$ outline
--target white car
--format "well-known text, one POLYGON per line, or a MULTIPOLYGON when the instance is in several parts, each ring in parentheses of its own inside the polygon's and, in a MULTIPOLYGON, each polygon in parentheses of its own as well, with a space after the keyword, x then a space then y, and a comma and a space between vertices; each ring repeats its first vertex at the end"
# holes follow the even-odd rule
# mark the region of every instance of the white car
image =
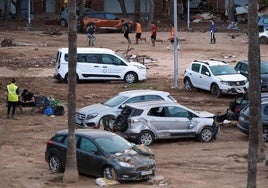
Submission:
POLYGON ((177 103, 172 103, 164 101, 147 101, 149 102, 135 103, 127 104, 118 117, 115 123, 119 131, 121 131, 121 135, 140 144, 151 145, 155 140, 159 139, 182 138, 197 138, 203 142, 210 142, 214 138, 216 138, 219 134, 220 128, 215 119, 216 116, 214 114, 204 111, 200 112, 192 110, 184 106, 177 103))
POLYGON ((240 74, 231 66, 224 61, 214 60, 194 60, 187 68, 184 73, 184 88, 189 91, 193 89, 193 88, 197 88, 205 90, 210 91, 213 96, 219 97, 222 95, 230 94, 233 95, 246 92, 248 87, 248 81, 246 77, 240 74))
POLYGON ((114 125, 113 124, 116 118, 122 110, 125 104, 132 103, 137 103, 137 102, 162 100, 176 103, 177 102, 168 92, 153 90, 131 90, 122 92, 102 103, 95 104, 87 106, 82 108, 76 112, 76 123, 78 127, 83 128, 92 127, 110 130, 112 130, 114 125))
MULTIPOLYGON (((130 84, 139 81, 145 80, 147 75, 146 68, 143 64, 136 62, 132 62, 112 50, 105 48, 77 48, 77 64, 76 69, 77 81, 82 80, 123 80, 130 84)), ((55 71, 56 71, 55 78, 68 82, 68 48, 59 48, 58 51, 56 60, 55 71)))

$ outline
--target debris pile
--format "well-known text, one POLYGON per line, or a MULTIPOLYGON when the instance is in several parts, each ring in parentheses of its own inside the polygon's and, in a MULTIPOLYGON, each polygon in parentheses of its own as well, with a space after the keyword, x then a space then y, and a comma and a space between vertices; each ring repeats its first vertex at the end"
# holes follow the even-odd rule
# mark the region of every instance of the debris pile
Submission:
POLYGON ((16 44, 14 43, 12 38, 5 38, 1 43, 1 47, 5 47, 16 46, 16 44))

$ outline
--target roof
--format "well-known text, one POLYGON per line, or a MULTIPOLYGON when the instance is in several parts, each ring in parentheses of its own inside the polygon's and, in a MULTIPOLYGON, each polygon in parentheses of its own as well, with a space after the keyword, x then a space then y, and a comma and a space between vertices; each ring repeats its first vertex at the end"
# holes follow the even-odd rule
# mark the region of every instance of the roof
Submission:
MULTIPOLYGON (((240 60, 242 61, 237 61, 239 62, 237 63, 242 62, 246 64, 248 64, 248 60, 240 60)), ((259 63, 268 63, 267 61, 262 61, 259 63)))
MULTIPOLYGON (((77 49, 77 53, 104 53, 113 54, 116 53, 112 50, 107 48, 94 48, 78 47, 77 49)), ((59 48, 58 50, 65 53, 68 53, 68 48, 59 48)))
POLYGON ((164 106, 177 106, 185 108, 188 108, 177 103, 169 102, 165 101, 161 101, 157 100, 159 101, 149 101, 143 102, 133 103, 129 103, 125 105, 127 106, 140 109, 143 108, 151 108, 155 106, 159 107, 164 106))
MULTIPOLYGON (((103 130, 95 129, 76 129, 75 132, 76 135, 80 135, 89 136, 93 138, 96 138, 104 136, 114 135, 114 133, 103 130)), ((65 135, 68 134, 68 129, 64 129, 64 130, 57 131, 56 134, 56 135, 61 134, 65 135)))
POLYGON ((203 63, 210 66, 211 66, 226 65, 227 63, 221 60, 216 60, 210 59, 212 60, 194 60, 193 63, 196 62, 203 63))
POLYGON ((146 94, 150 95, 151 94, 161 94, 159 93, 169 95, 169 93, 164 91, 153 90, 149 90, 149 89, 147 90, 132 90, 120 92, 119 95, 123 95, 125 96, 132 97, 141 95, 146 94))

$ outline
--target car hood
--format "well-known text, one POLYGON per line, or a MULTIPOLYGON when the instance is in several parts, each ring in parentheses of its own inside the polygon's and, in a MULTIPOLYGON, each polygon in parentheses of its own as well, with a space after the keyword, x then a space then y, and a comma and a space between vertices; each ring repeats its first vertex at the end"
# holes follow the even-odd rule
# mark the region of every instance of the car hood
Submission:
POLYGON ((230 81, 234 82, 239 81, 244 81, 248 79, 244 76, 240 74, 232 74, 230 75, 222 75, 216 76, 219 78, 224 81, 230 81))
POLYGON ((145 68, 146 67, 142 64, 138 62, 129 61, 131 62, 129 63, 135 66, 141 66, 145 68))
POLYGON ((98 103, 96 104, 90 105, 82 108, 78 110, 80 111, 77 112, 84 114, 88 114, 101 112, 107 109, 111 109, 110 108, 109 106, 106 106, 100 103, 98 103))
POLYGON ((150 166, 155 165, 155 160, 151 157, 143 154, 139 154, 139 153, 132 149, 130 149, 120 153, 116 153, 112 155, 116 161, 120 161, 129 163, 136 166, 136 167, 141 166, 147 165, 150 166))
POLYGON ((205 111, 201 111, 197 112, 200 118, 201 117, 205 118, 208 117, 214 117, 215 115, 215 114, 205 111))

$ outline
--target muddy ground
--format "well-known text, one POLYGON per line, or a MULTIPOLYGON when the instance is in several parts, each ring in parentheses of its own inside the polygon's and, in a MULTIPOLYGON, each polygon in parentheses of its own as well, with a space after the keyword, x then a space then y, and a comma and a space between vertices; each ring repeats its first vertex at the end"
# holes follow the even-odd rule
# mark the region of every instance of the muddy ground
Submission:
MULTIPOLYGON (((74 184, 65 184, 60 181, 63 174, 54 174, 49 171, 48 166, 44 159, 44 154, 47 140, 58 130, 67 128, 67 103, 68 85, 59 82, 54 79, 54 61, 58 47, 68 47, 68 40, 67 29, 54 25, 46 25, 38 23, 33 23, 33 27, 29 30, 24 27, 26 23, 22 22, 10 22, 8 28, 0 27, 0 40, 11 37, 16 45, 11 47, 0 47, 0 86, 1 90, 0 101, 0 177, 1 187, 13 187, 17 188, 26 187, 97 187, 94 177, 80 176, 80 181, 74 184), (22 89, 27 88, 35 93, 52 97, 61 101, 65 106, 65 115, 53 117, 44 116, 40 113, 30 116, 30 109, 25 109, 24 114, 17 114, 18 120, 10 120, 6 118, 6 86, 13 76, 17 80, 18 86, 22 89), (59 29, 63 35, 47 35, 48 28, 59 29)), ((130 35, 133 49, 129 54, 151 57, 152 62, 144 64, 148 67, 148 77, 146 81, 131 85, 120 82, 83 82, 78 84, 76 90, 76 105, 77 109, 93 103, 101 102, 121 91, 136 89, 156 89, 170 92, 181 104, 196 110, 206 110, 213 113, 225 113, 229 103, 235 97, 229 96, 214 98, 207 92, 199 90, 187 93, 183 88, 182 78, 183 72, 190 62, 195 59, 207 59, 211 58, 224 60, 233 65, 238 61, 247 58, 247 35, 243 32, 225 29, 226 25, 222 23, 217 23, 218 32, 216 33, 217 43, 213 45, 209 43, 208 23, 203 23, 196 25, 191 25, 192 29, 188 31, 184 26, 179 28, 179 39, 180 48, 178 52, 179 60, 179 78, 178 87, 174 87, 173 51, 166 48, 168 46, 169 28, 162 27, 157 37, 164 40, 163 44, 157 42, 156 47, 151 47, 149 30, 142 33, 147 38, 147 42, 141 41, 139 45, 134 44, 134 33, 130 35)), ((157 167, 156 176, 163 179, 164 187, 199 188, 215 187, 228 188, 241 188, 246 187, 247 177, 247 160, 248 142, 247 137, 239 132, 236 127, 236 121, 228 124, 221 125, 221 133, 218 139, 210 143, 201 143, 193 139, 182 139, 158 141, 150 147, 156 155, 157 167)), ((127 47, 127 42, 123 37, 123 33, 98 33, 95 47, 106 47, 123 52, 127 47)), ((264 166, 264 162, 259 162, 258 167, 257 187, 264 187, 268 186, 268 169, 264 166)), ((138 181, 114 186, 117 187, 156 187, 160 186, 159 182, 138 181)), ((85 34, 78 33, 78 46, 83 47, 87 46, 87 40, 85 34)), ((267 45, 261 45, 261 52, 262 59, 267 61, 267 45)))

